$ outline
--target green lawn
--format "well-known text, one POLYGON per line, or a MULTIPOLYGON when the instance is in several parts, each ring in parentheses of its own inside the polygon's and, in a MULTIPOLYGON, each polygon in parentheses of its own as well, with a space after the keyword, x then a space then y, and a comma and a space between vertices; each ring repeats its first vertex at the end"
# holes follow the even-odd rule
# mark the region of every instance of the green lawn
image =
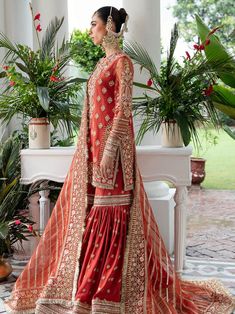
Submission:
MULTIPOLYGON (((210 146, 206 152, 204 152, 203 156, 199 156, 206 159, 206 177, 204 181, 201 185, 203 188, 212 189, 235 189, 235 142, 227 133, 222 130, 218 132, 212 129, 212 133, 218 136, 218 142, 215 146, 210 146)), ((202 137, 203 147, 205 147, 205 140, 203 137, 204 132, 202 130, 199 137, 202 137)))

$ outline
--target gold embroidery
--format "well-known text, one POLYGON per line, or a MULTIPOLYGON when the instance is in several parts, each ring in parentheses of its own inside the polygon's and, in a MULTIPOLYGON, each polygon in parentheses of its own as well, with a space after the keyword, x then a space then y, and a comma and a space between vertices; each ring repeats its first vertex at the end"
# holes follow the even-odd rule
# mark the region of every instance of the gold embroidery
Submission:
POLYGON ((120 195, 100 196, 94 195, 96 196, 89 195, 88 202, 91 204, 98 206, 113 206, 130 205, 132 202, 132 198, 133 198, 131 194, 122 195, 124 194, 120 195))
POLYGON ((120 314, 120 303, 116 302, 107 301, 105 300, 101 300, 97 298, 98 299, 93 300, 92 303, 92 312, 96 313, 115 314, 120 314))
POLYGON ((116 77, 118 89, 115 99, 114 116, 112 127, 108 138, 105 146, 104 153, 111 157, 115 159, 116 158, 118 149, 120 150, 122 166, 124 177, 125 190, 129 190, 133 188, 133 140, 134 136, 129 129, 131 128, 130 121, 131 112, 132 108, 132 96, 133 74, 133 67, 131 61, 126 57, 122 57, 117 61, 116 72, 116 77))

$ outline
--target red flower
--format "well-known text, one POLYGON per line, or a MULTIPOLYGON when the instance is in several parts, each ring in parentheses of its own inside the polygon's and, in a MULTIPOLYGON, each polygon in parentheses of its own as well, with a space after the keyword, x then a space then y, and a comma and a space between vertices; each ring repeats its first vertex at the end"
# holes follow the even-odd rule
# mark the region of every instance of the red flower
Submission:
POLYGON ((37 13, 34 18, 34 22, 36 20, 40 21, 40 13, 37 13))
POLYGON ((15 220, 15 224, 18 225, 22 224, 20 223, 22 222, 18 219, 19 220, 15 220))
POLYGON ((209 36, 215 33, 220 27, 215 27, 217 28, 211 29, 213 30, 209 32, 208 36, 209 36))
POLYGON ((206 46, 210 44, 210 39, 208 37, 205 42, 205 46, 206 46))
POLYGON ((14 81, 10 81, 9 85, 12 86, 14 86, 16 83, 14 81))
POLYGON ((191 59, 191 57, 188 51, 186 51, 186 59, 189 60, 191 59))
POLYGON ((50 77, 50 81, 55 82, 59 82, 60 80, 61 79, 53 75, 51 76, 50 77))
POLYGON ((39 23, 36 28, 37 31, 40 32, 42 31, 41 25, 39 23))
POLYGON ((152 79, 150 78, 147 82, 147 86, 151 87, 153 83, 152 79))
POLYGON ((210 96, 213 91, 213 85, 210 85, 208 88, 203 91, 205 96, 208 96, 206 97, 210 96))
POLYGON ((8 71, 10 67, 8 66, 3 66, 3 69, 6 71, 8 71))
POLYGON ((199 45, 196 44, 192 47, 195 47, 193 48, 199 51, 201 51, 205 49, 205 46, 203 44, 199 45))
POLYGON ((205 47, 202 43, 199 47, 200 52, 201 51, 205 49, 205 47))
POLYGON ((30 225, 29 224, 28 229, 31 233, 33 231, 33 227, 34 226, 30 225))

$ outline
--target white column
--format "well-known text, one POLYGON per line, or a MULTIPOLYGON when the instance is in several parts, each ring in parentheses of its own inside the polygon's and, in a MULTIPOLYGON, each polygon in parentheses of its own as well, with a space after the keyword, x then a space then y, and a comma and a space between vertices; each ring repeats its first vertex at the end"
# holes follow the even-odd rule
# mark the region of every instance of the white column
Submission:
POLYGON ((174 262, 176 271, 180 276, 182 272, 184 267, 186 249, 185 245, 186 241, 186 231, 187 209, 186 207, 187 203, 187 198, 188 194, 187 187, 185 186, 179 186, 176 188, 175 201, 176 204, 175 209, 175 224, 178 228, 175 228, 175 258, 174 262))
POLYGON ((9 39, 18 43, 29 45, 32 48, 32 29, 31 25, 32 21, 29 6, 29 2, 26 0, 5 0, 5 33, 9 38, 9 39))
MULTIPOLYGON (((128 32, 124 34, 127 41, 135 41, 140 44, 146 49, 158 68, 160 67, 160 57, 161 53, 160 38, 160 0, 123 0, 123 6, 126 10, 129 15, 128 28, 128 32)), ((158 135, 148 131, 144 137, 140 145, 160 145, 160 139, 158 135)), ((139 82, 146 83, 149 78, 147 74, 143 72, 140 74, 139 68, 135 67, 135 75, 134 79, 139 82)), ((140 123, 139 119, 135 119, 135 132, 138 133, 138 126, 140 123)), ((143 90, 138 89, 138 94, 142 94, 143 90)), ((134 95, 138 95, 135 89, 134 91, 134 95)))
MULTIPOLYGON (((4 32, 11 41, 18 43, 27 45, 32 47, 32 20, 30 11, 29 6, 29 2, 26 0, 4 0, 5 7, 4 14, 5 19, 5 23, 4 32)), ((19 129, 21 125, 21 119, 19 116, 18 120, 15 116, 9 125, 9 133, 16 129, 19 129)))
MULTIPOLYGON (((41 19, 40 24, 42 28, 42 31, 39 36, 41 37, 41 36, 52 19, 56 16, 60 18, 64 17, 64 21, 62 26, 58 34, 58 38, 60 43, 64 36, 67 40, 68 36, 68 7, 67 0, 51 0, 47 1, 37 0, 32 0, 32 4, 33 8, 35 14, 40 13, 41 15, 41 19)), ((37 45, 36 34, 34 32, 34 46, 35 48, 39 45, 37 45)))
POLYGON ((48 190, 44 190, 45 187, 49 185, 48 184, 45 180, 44 182, 40 184, 40 188, 42 189, 39 193, 40 197, 39 201, 40 205, 40 234, 41 236, 44 230, 50 217, 50 200, 48 196, 49 196, 50 191, 48 190))

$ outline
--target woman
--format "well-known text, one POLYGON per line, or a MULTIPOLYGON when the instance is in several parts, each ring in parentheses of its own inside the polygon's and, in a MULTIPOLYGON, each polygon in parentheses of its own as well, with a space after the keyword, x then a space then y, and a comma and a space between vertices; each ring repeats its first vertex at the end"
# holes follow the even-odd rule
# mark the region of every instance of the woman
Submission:
POLYGON ((13 293, 6 303, 8 310, 13 313, 85 313, 125 313, 129 314, 146 313, 151 314, 166 313, 232 313, 233 300, 220 284, 214 281, 193 283, 180 281, 177 277, 158 230, 151 208, 144 190, 142 180, 136 162, 136 156, 131 108, 133 66, 131 61, 118 46, 118 39, 126 28, 127 15, 124 9, 118 10, 112 7, 103 7, 96 11, 92 18, 90 35, 95 44, 103 46, 106 56, 99 61, 88 82, 86 99, 84 107, 77 149, 60 195, 38 247, 16 283, 13 293))

